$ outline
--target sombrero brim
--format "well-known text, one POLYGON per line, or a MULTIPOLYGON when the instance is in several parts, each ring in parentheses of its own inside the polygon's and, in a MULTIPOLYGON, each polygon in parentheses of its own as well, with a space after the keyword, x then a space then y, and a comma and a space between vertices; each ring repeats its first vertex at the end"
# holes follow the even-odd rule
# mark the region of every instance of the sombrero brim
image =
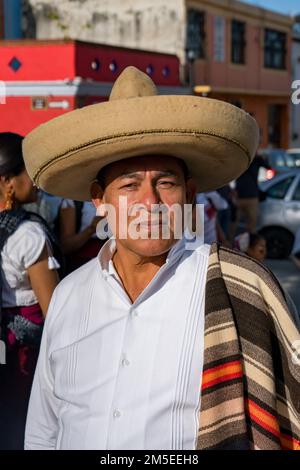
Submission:
POLYGON ((190 171, 198 185, 198 191, 207 191, 219 188, 236 178, 247 169, 253 158, 257 149, 259 138, 258 126, 253 118, 241 109, 227 103, 217 100, 192 96, 150 96, 111 101, 85 107, 60 116, 36 128, 24 139, 23 146, 24 157, 27 170, 36 185, 51 194, 76 200, 90 200, 90 186, 100 169, 110 163, 123 159, 140 155, 175 156, 185 160, 190 171))

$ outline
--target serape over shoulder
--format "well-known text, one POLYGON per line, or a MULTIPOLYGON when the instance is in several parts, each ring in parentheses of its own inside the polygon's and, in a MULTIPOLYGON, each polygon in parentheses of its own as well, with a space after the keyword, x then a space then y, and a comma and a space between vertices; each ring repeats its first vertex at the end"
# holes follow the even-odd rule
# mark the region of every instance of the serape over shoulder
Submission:
POLYGON ((300 335, 288 310, 284 295, 275 277, 261 264, 238 252, 212 244, 210 255, 206 286, 204 365, 202 383, 200 419, 200 427, 198 431, 197 449, 270 450, 300 450, 300 350, 297 357, 296 349, 300 344, 300 335))

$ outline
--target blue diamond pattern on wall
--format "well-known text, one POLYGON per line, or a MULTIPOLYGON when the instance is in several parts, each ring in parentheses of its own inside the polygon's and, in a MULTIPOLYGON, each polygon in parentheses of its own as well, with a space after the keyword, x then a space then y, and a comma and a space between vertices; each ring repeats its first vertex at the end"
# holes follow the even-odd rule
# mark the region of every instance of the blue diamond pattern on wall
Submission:
POLYGON ((22 65, 22 64, 18 58, 14 57, 13 57, 9 63, 10 64, 8 64, 10 68, 16 72, 19 70, 22 65))

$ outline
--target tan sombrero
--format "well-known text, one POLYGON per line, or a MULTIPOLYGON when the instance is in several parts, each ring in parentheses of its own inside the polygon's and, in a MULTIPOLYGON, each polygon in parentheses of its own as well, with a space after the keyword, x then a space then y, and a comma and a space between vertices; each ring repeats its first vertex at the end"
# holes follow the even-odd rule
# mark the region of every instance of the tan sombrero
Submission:
POLYGON ((222 101, 206 98, 182 95, 174 95, 158 96, 155 85, 149 77, 134 67, 127 67, 115 82, 108 102, 88 106, 65 114, 37 127, 23 141, 24 160, 29 174, 37 186, 52 194, 77 200, 90 200, 90 186, 100 169, 109 163, 130 157, 141 155, 175 156, 183 159, 197 182, 199 191, 213 190, 233 180, 246 170, 253 158, 257 149, 259 138, 258 127, 255 120, 243 110, 222 101))

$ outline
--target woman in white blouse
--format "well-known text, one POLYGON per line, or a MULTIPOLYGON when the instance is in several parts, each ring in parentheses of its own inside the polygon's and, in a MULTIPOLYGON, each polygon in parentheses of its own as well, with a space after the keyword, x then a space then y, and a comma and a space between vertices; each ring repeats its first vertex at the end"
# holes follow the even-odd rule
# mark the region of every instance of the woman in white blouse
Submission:
POLYGON ((46 226, 35 216, 29 214, 22 208, 22 204, 35 201, 37 192, 30 179, 25 168, 22 153, 22 137, 12 133, 0 133, 0 228, 1 274, 0 282, 1 294, 1 340, 0 375, 0 426, 1 432, 0 449, 22 449, 23 445, 25 421, 32 380, 38 353, 44 318, 47 312, 52 293, 59 281, 57 270, 59 264, 53 255, 53 245, 51 235, 46 226))

